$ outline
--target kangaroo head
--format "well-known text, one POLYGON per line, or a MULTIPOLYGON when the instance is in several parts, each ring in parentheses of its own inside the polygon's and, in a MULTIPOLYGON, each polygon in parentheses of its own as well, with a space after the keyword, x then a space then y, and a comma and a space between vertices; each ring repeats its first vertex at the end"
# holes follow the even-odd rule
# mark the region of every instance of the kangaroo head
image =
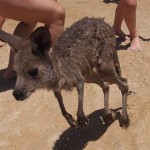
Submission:
POLYGON ((53 73, 53 67, 50 60, 48 52, 50 50, 51 46, 51 37, 49 31, 44 27, 39 27, 32 33, 29 40, 22 39, 14 35, 11 35, 1 30, 0 31, 0 39, 1 39, 6 42, 13 48, 16 53, 14 61, 14 65, 13 67, 17 74, 17 79, 15 87, 13 94, 16 100, 23 100, 27 98, 32 92, 39 88, 47 88, 50 82, 53 81, 54 76, 53 73))

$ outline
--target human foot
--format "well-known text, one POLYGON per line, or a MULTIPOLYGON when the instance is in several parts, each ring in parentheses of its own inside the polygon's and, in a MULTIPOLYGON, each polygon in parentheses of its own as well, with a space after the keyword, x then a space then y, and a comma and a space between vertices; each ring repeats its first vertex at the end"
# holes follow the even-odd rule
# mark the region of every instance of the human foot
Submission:
POLYGON ((6 71, 5 71, 3 76, 4 80, 9 80, 7 81, 12 80, 16 78, 16 74, 15 71, 11 70, 13 69, 8 69, 7 67, 6 71))
POLYGON ((131 40, 131 44, 129 48, 128 49, 132 51, 141 51, 140 43, 139 40, 139 36, 136 36, 130 39, 131 40))

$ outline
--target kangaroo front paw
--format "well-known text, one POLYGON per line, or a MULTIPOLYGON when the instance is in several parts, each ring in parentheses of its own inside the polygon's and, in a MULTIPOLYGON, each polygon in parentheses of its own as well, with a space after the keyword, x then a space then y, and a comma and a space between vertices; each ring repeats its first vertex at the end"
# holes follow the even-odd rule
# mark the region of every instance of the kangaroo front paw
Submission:
POLYGON ((122 128, 128 128, 130 123, 130 120, 128 116, 121 116, 120 121, 119 119, 120 125, 122 128))
POLYGON ((65 117, 68 123, 71 127, 78 127, 78 125, 74 118, 71 116, 73 115, 67 114, 65 117))
POLYGON ((81 127, 82 128, 87 126, 89 122, 89 119, 88 118, 84 116, 85 117, 78 117, 77 121, 78 123, 78 127, 81 127))

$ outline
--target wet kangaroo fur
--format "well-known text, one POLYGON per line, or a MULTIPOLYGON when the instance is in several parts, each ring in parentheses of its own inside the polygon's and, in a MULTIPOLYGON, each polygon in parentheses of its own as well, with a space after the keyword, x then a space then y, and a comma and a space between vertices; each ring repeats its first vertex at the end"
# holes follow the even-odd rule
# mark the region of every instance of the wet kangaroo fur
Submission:
POLYGON ((1 30, 0 31, 0 39, 8 43, 14 50, 16 52, 14 64, 14 69, 17 74, 17 79, 15 87, 13 93, 15 99, 20 101, 25 99, 31 95, 36 89, 43 88, 53 90, 55 97, 57 98, 63 115, 66 119, 70 126, 75 127, 83 127, 88 124, 88 120, 84 114, 83 108, 84 82, 89 83, 96 83, 102 88, 104 95, 105 116, 109 119, 114 119, 112 113, 112 112, 109 108, 109 84, 117 84, 122 94, 122 111, 121 124, 124 128, 129 126, 129 120, 127 112, 127 99, 128 89, 127 80, 121 76, 121 71, 120 66, 116 50, 115 51, 116 41, 115 36, 112 28, 100 18, 91 18, 85 17, 72 25, 71 27, 66 29, 60 38, 59 37, 53 48, 51 48, 51 36, 48 30, 44 27, 40 27, 35 30, 30 36, 30 40, 26 40, 14 35, 9 34, 1 30), (77 121, 67 112, 63 103, 63 99, 61 94, 61 90, 67 90, 71 91, 74 87, 77 89, 78 95, 78 100, 77 121))

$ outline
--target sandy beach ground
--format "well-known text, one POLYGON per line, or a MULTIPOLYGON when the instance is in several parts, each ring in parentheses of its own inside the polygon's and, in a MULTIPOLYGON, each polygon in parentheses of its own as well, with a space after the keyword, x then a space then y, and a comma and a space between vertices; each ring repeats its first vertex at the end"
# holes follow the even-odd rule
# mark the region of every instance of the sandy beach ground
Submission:
MULTIPOLYGON (((31 97, 24 101, 19 102, 15 100, 12 94, 14 84, 13 82, 5 83, 2 80, 2 75, 4 70, 7 66, 9 53, 9 46, 7 45, 0 49, 0 150, 65 150, 112 150, 148 150, 150 141, 150 68, 150 42, 141 40, 142 52, 133 52, 126 50, 129 41, 124 42, 117 48, 123 75, 128 78, 128 82, 130 89, 132 92, 128 99, 128 111, 131 122, 130 126, 127 130, 120 127, 118 120, 117 120, 108 126, 104 124, 101 119, 102 113, 102 109, 104 108, 102 91, 96 84, 85 84, 85 91, 84 106, 85 114, 89 117, 90 121, 89 126, 83 129, 78 129, 70 128, 66 121, 61 114, 61 112, 56 99, 51 91, 41 90, 36 91, 31 97)), ((66 11, 66 20, 65 27, 69 27, 74 22, 85 16, 96 17, 104 17, 106 22, 108 22, 111 26, 113 23, 114 15, 117 4, 112 2, 100 0, 59 0, 59 1, 66 11)), ((150 38, 150 13, 150 0, 138 0, 137 17, 137 26, 139 33, 139 35, 145 38, 150 38)), ((75 90, 72 92, 63 92, 64 102, 68 111, 76 118, 77 102, 77 94, 75 90)), ((115 84, 110 87, 110 105, 112 109, 117 109, 121 112, 121 95, 119 89, 115 84)), ((17 22, 8 19, 5 23, 3 29, 11 34, 17 24, 17 22)), ((129 33, 124 23, 123 30, 125 33, 129 33)))

